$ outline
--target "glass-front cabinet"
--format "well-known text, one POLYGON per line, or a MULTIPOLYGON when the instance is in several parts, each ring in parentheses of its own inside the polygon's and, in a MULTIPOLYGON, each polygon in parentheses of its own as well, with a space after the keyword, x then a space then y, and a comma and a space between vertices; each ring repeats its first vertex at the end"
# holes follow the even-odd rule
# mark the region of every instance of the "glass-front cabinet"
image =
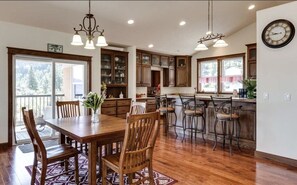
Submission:
POLYGON ((124 97, 127 97, 128 75, 128 52, 118 51, 105 49, 101 49, 101 83, 105 83, 107 86, 107 93, 108 97, 113 97, 118 98, 121 93, 123 93, 124 97))

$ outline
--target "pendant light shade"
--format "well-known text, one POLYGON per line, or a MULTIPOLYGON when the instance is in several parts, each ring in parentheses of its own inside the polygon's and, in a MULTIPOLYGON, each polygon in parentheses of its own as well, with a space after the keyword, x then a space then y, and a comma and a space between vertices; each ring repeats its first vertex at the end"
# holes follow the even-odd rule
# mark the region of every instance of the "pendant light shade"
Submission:
POLYGON ((200 43, 199 43, 195 49, 197 51, 209 50, 208 49, 205 45, 206 44, 200 43))
POLYGON ((95 49, 94 45, 93 40, 88 39, 86 42, 86 44, 84 48, 87 49, 95 49))
POLYGON ((218 39, 220 40, 217 40, 213 46, 214 47, 225 47, 229 45, 222 39, 218 39))
POLYGON ((106 40, 104 36, 103 35, 102 33, 98 38, 96 46, 102 47, 107 46, 108 46, 108 43, 107 45, 106 40))
POLYGON ((77 33, 73 35, 73 39, 72 40, 71 45, 79 46, 83 45, 83 43, 81 37, 78 33, 77 33))

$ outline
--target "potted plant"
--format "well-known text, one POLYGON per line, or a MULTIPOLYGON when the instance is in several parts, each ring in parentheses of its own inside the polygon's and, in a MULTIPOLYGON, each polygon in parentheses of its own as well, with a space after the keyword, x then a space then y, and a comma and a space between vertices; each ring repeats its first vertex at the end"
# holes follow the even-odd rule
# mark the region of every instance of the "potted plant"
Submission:
POLYGON ((251 99, 254 98, 256 87, 256 80, 252 79, 244 79, 246 80, 242 80, 243 85, 244 85, 247 90, 247 98, 251 99))

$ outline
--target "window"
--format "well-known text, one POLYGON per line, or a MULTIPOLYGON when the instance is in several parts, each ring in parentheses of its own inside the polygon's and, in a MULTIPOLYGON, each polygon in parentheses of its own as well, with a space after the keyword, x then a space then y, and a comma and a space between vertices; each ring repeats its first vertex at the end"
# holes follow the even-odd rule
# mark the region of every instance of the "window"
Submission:
POLYGON ((239 90, 237 89, 242 88, 242 82, 244 75, 244 62, 245 54, 237 54, 235 55, 223 56, 211 58, 202 59, 198 59, 198 82, 197 86, 198 88, 198 92, 215 93, 232 93, 234 89, 239 90))

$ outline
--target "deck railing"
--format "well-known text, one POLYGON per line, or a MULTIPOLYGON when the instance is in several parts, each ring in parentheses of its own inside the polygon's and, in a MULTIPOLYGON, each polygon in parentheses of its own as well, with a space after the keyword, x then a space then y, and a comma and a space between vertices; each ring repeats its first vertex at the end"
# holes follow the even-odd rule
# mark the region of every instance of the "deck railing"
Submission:
MULTIPOLYGON (((21 109, 22 107, 26 107, 34 110, 34 116, 38 118, 39 117, 43 117, 41 116, 45 115, 45 111, 49 109, 49 107, 51 112, 52 100, 52 99, 51 95, 45 94, 47 95, 17 95, 15 101, 16 108, 15 113, 15 120, 16 126, 23 125, 23 121, 21 109)), ((56 101, 60 101, 63 100, 64 96, 64 94, 57 94, 55 98, 56 101)))

